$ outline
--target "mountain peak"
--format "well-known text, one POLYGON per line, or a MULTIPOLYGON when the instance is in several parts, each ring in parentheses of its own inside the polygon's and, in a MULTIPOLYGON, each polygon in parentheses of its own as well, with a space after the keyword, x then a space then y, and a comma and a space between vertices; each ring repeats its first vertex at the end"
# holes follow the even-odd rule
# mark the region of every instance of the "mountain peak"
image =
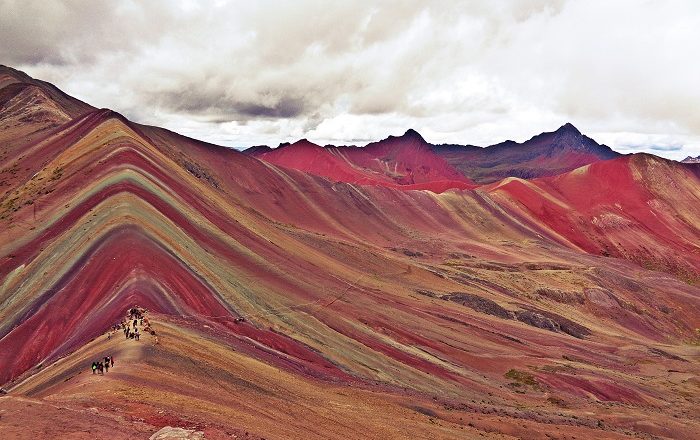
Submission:
POLYGON ((581 135, 581 132, 572 124, 568 122, 555 131, 558 133, 570 133, 578 135, 581 135))
POLYGON ((399 137, 403 138, 416 139, 425 142, 424 138, 415 130, 411 128, 410 128, 401 136, 399 137))
POLYGON ((301 138, 293 142, 286 142, 280 143, 277 149, 289 148, 294 150, 305 149, 323 149, 320 145, 314 143, 305 138, 301 138))
POLYGON ((301 138, 296 141, 291 143, 292 146, 310 146, 322 148, 317 144, 313 142, 312 142, 306 138, 301 138))

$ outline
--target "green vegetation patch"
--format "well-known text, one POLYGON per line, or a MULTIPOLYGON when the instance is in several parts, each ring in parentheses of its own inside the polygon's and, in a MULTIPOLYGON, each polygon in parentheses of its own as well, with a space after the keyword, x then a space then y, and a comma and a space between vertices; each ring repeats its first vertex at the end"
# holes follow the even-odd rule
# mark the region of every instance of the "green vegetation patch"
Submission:
POLYGON ((531 386, 538 389, 540 388, 540 385, 536 379, 533 375, 527 372, 515 369, 511 369, 503 375, 509 379, 519 384, 531 386))

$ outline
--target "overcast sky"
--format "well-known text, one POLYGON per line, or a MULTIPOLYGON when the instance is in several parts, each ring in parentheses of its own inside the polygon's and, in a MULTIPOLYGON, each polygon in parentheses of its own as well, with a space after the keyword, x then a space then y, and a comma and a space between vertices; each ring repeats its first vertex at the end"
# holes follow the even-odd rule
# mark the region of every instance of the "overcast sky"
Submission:
POLYGON ((135 121, 166 127, 192 137, 239 148, 257 144, 272 145, 305 137, 317 143, 361 144, 415 128, 429 141, 487 145, 510 139, 521 141, 541 132, 553 130, 568 121, 587 134, 621 152, 645 151, 677 160, 700 152, 700 1, 558 1, 359 1, 198 1, 0 0, 0 63, 18 68, 98 107, 113 108, 135 121))

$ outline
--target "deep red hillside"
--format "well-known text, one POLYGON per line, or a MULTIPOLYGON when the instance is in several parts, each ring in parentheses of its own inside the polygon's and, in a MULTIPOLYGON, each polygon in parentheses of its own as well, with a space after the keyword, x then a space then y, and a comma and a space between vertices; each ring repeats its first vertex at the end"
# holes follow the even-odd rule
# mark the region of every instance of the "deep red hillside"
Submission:
POLYGON ((665 270, 684 275, 689 279, 697 279, 700 271, 700 228, 696 216, 690 215, 700 204, 700 177, 694 167, 646 154, 638 154, 592 164, 558 176, 536 179, 528 181, 511 178, 488 187, 488 191, 504 203, 510 203, 513 210, 521 210, 525 216, 536 218, 542 224, 587 252, 630 259, 650 268, 665 270), (688 261, 695 270, 688 270, 688 261))
POLYGON ((415 130, 408 130, 403 136, 390 136, 383 140, 369 144, 364 147, 329 147, 329 151, 356 166, 388 177, 398 184, 405 185, 438 181, 451 181, 471 183, 471 181, 451 166, 443 159, 432 152, 428 143, 415 130))
MULTIPOLYGON (((283 145, 276 149, 257 155, 257 157, 267 162, 284 167, 303 171, 308 173, 325 177, 335 181, 339 181, 355 183, 371 179, 359 170, 354 169, 350 164, 341 160, 330 154, 322 147, 310 142, 306 139, 302 139, 292 144, 283 145)), ((381 180, 383 176, 376 176, 376 180, 381 180)))
POLYGON ((322 147, 304 139, 275 149, 260 147, 252 147, 244 152, 272 164, 327 178, 332 181, 406 189, 425 189, 437 192, 442 192, 448 189, 464 189, 473 187, 470 181, 453 169, 443 160, 432 153, 417 133, 413 135, 409 132, 401 137, 392 137, 363 148, 355 147, 322 147))

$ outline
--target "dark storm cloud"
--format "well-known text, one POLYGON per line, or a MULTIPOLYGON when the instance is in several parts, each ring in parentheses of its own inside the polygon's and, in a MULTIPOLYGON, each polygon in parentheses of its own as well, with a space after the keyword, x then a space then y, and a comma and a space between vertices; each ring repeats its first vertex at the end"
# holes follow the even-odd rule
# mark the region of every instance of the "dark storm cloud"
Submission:
POLYGON ((394 112, 417 117, 435 110, 433 106, 408 99, 412 93, 425 87, 428 77, 440 83, 459 57, 460 47, 453 41, 463 35, 459 32, 433 32, 442 29, 453 30, 462 24, 461 15, 471 9, 475 12, 475 25, 492 34, 501 14, 513 20, 521 20, 557 1, 514 2, 511 8, 491 10, 485 1, 440 1, 428 3, 418 1, 356 2, 305 1, 299 2, 217 2, 212 3, 151 1, 147 2, 75 1, 52 2, 0 0, 3 10, 0 37, 9 42, 0 53, 11 64, 69 66, 65 70, 96 70, 138 92, 149 100, 137 104, 160 105, 163 111, 189 111, 195 116, 213 117, 218 120, 236 116, 247 117, 294 118, 318 113, 321 107, 334 108, 341 100, 342 110, 354 114, 382 114, 394 112), (201 87, 204 91, 189 91, 193 87, 201 87))
POLYGON ((302 115, 306 109, 306 103, 302 96, 286 96, 280 93, 265 92, 257 99, 246 101, 239 101, 235 95, 229 96, 222 90, 204 90, 194 85, 185 86, 182 91, 168 91, 160 92, 151 97, 154 102, 171 110, 199 116, 210 122, 225 122, 233 120, 246 120, 252 118, 293 118, 302 115))
POLYGON ((114 108, 143 122, 158 124, 212 141, 238 139, 234 144, 272 143, 306 136, 323 143, 376 139, 417 127, 430 141, 492 144, 508 138, 522 140, 570 120, 585 132, 627 150, 661 151, 668 155, 690 154, 700 143, 700 114, 695 110, 700 99, 700 60, 691 55, 700 52, 700 2, 678 0, 669 2, 536 0, 501 2, 486 0, 450 1, 255 1, 140 1, 74 0, 70 1, 0 0, 0 63, 9 64, 50 81, 94 105, 114 108))
POLYGON ((253 103, 240 103, 235 106, 236 110, 241 114, 250 117, 290 118, 300 116, 304 111, 304 103, 302 99, 296 98, 282 98, 277 102, 270 106, 253 103))

